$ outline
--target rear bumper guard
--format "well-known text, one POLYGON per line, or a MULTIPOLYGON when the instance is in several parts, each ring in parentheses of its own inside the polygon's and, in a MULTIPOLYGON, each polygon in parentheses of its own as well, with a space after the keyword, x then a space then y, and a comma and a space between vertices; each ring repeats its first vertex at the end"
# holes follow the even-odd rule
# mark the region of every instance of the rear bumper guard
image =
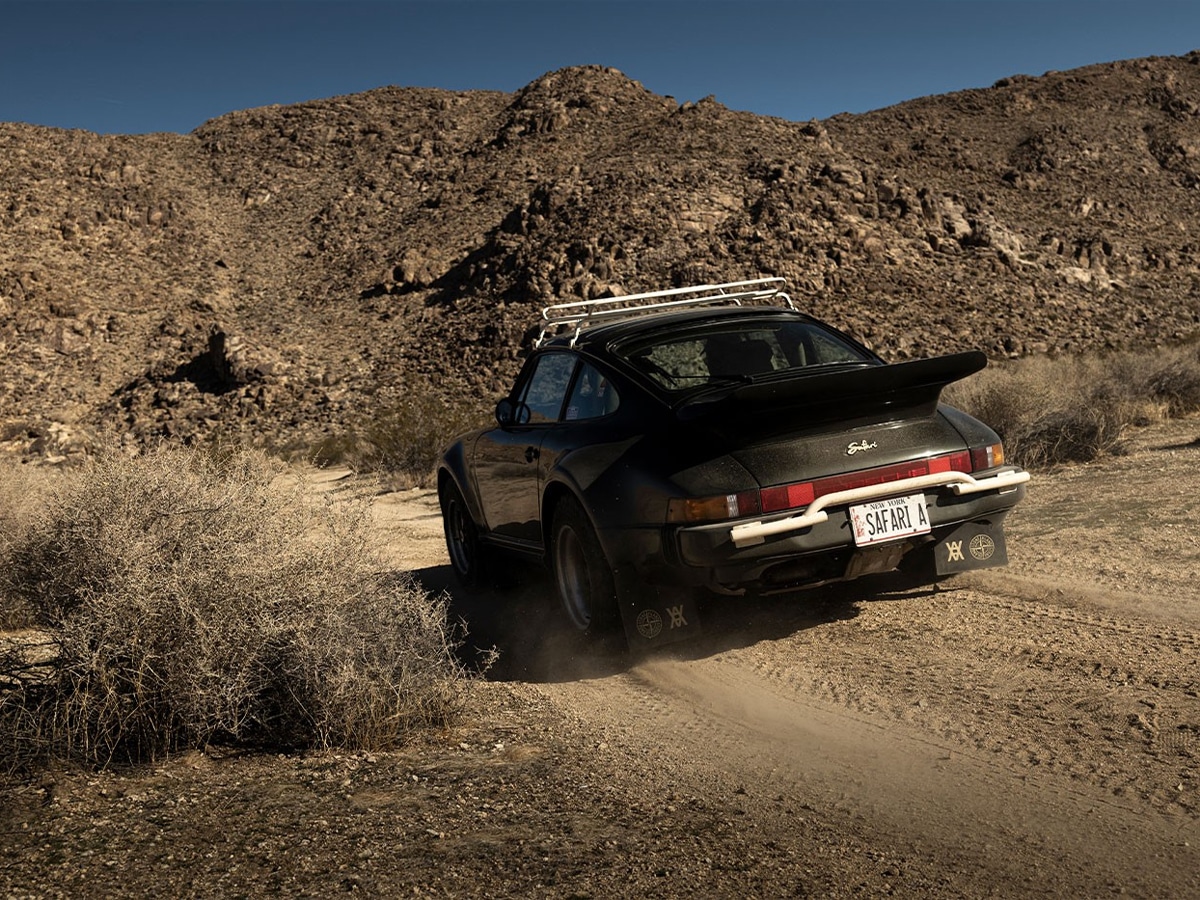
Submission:
POLYGON ((827 494, 819 497, 800 514, 770 521, 756 521, 739 524, 730 528, 730 537, 737 548, 763 543, 767 537, 808 528, 829 520, 826 508, 898 496, 920 490, 933 489, 945 489, 956 495, 965 495, 1014 488, 1029 481, 1029 472, 1022 470, 1011 470, 979 478, 963 472, 954 471, 935 473, 827 494))

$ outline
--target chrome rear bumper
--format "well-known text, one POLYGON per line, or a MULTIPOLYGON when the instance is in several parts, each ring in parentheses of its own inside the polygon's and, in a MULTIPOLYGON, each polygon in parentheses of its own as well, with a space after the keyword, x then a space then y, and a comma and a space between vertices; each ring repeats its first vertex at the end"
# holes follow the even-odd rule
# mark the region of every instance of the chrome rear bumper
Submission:
POLYGON ((829 520, 826 508, 897 496, 929 489, 944 489, 956 495, 963 495, 1014 488, 1029 481, 1029 472, 1015 469, 977 478, 967 473, 954 471, 935 473, 823 495, 819 497, 801 513, 767 521, 744 522, 729 528, 729 536, 735 546, 739 548, 763 543, 767 537, 805 529, 829 520))

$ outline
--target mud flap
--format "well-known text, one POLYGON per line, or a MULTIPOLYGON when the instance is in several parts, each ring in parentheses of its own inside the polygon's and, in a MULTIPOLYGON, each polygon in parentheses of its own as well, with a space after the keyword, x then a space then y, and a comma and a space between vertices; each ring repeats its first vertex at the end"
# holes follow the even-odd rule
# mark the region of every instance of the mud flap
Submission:
POLYGON ((938 542, 934 550, 937 574, 942 575, 1003 565, 1008 563, 1004 533, 1000 524, 980 523, 967 523, 957 528, 938 542))
POLYGON ((686 589, 640 585, 635 589, 623 592, 619 602, 620 612, 628 646, 632 652, 685 640, 699 635, 701 631, 697 605, 694 592, 686 589))

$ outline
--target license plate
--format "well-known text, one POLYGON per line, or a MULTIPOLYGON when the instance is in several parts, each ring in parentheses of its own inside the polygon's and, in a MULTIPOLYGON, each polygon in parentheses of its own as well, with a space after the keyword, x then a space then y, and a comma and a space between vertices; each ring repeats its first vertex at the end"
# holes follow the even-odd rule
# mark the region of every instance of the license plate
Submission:
POLYGON ((850 507, 849 513, 856 546, 866 546, 919 534, 925 534, 931 531, 924 494, 918 494, 875 501, 850 507))

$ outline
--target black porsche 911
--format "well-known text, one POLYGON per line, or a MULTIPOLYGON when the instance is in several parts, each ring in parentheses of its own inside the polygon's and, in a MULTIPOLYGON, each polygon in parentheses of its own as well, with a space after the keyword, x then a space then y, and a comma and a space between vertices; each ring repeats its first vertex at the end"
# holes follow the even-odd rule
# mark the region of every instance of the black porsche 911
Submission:
POLYGON ((563 609, 574 627, 586 633, 623 627, 631 643, 659 643, 684 636, 695 629, 697 589, 729 595, 780 592, 899 569, 922 580, 1007 562, 1002 522, 1024 493, 1028 473, 1006 463, 998 435, 981 422, 938 401, 942 387, 984 368, 987 358, 975 351, 891 365, 840 331, 794 309, 783 279, 769 278, 554 305, 543 310, 542 330, 509 395, 497 403, 496 426, 462 436, 444 453, 439 472, 439 494, 450 561, 460 582, 475 587, 510 554, 536 559, 550 567, 563 609))

